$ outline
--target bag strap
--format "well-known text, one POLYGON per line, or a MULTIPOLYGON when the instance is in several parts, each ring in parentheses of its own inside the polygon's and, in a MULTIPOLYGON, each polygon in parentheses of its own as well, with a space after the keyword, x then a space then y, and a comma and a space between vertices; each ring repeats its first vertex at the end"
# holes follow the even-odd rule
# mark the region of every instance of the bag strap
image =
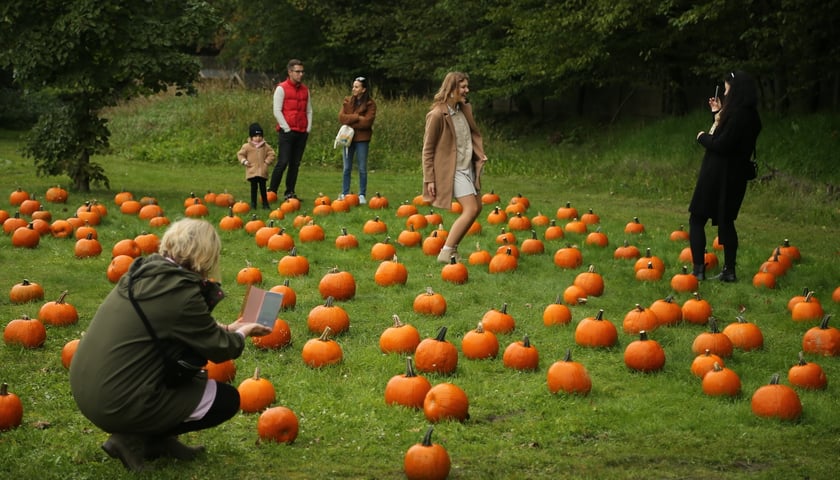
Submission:
POLYGON ((161 354, 165 357, 167 356, 161 341, 152 328, 148 319, 144 312, 140 307, 133 294, 133 288, 134 276, 129 274, 128 285, 128 297, 132 305, 144 324, 147 330, 161 354))

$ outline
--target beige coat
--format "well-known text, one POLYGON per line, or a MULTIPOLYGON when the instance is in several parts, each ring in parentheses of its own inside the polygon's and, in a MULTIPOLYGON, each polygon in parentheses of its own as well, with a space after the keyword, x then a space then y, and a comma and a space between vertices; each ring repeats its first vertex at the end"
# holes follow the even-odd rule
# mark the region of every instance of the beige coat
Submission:
POLYGON ((271 146, 265 141, 260 147, 256 147, 249 142, 245 142, 237 154, 237 158, 240 164, 245 165, 246 159, 249 164, 246 168, 245 176, 246 180, 255 177, 268 178, 268 166, 274 162, 275 158, 275 153, 271 146))
MULTIPOLYGON (((422 154, 423 180, 423 199, 432 203, 433 207, 450 209, 453 198, 454 179, 456 167, 456 142, 454 126, 446 104, 439 104, 434 106, 426 116, 425 130, 422 154), (429 183, 435 183, 436 196, 432 197, 429 191, 429 183)), ((472 160, 475 171, 475 184, 476 190, 480 190, 480 179, 485 159, 482 137, 477 127, 469 104, 461 104, 461 110, 467 120, 471 131, 473 154, 472 160)))

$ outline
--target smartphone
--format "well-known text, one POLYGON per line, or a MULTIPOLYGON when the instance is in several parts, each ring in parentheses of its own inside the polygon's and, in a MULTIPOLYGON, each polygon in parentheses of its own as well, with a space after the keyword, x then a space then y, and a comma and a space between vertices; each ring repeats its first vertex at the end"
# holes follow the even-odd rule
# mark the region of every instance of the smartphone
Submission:
POLYGON ((717 85, 716 84, 714 96, 713 98, 717 99, 718 97, 719 86, 717 85))

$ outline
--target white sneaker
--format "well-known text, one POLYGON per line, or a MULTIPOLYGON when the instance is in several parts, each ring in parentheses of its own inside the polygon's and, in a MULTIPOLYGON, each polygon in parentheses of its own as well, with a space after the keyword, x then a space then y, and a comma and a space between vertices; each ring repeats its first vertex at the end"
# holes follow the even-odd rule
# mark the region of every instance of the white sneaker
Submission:
POLYGON ((344 200, 345 196, 344 194, 339 194, 337 199, 340 200, 344 200))
POLYGON ((366 199, 364 195, 360 195, 358 196, 359 204, 361 205, 366 204, 366 199))

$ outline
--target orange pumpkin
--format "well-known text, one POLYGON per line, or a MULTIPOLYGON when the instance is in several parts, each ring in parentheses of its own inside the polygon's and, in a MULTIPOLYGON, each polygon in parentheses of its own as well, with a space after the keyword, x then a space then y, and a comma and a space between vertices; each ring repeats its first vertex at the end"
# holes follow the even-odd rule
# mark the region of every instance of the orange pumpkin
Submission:
POLYGON ((332 332, 330 328, 326 327, 320 337, 308 340, 304 345, 301 352, 302 359, 307 366, 314 368, 319 368, 330 365, 340 363, 343 359, 343 351, 340 345, 334 340, 330 338, 332 332))
POLYGON ((799 351, 799 361, 789 369, 788 375, 788 379, 791 384, 798 387, 810 390, 821 390, 827 388, 827 378, 822 368, 817 364, 813 362, 806 362, 803 352, 799 351))
POLYGON ((741 382, 739 377, 736 372, 717 363, 715 363, 712 369, 702 377, 702 390, 706 395, 713 396, 725 396, 734 397, 740 394, 741 388, 741 382))
POLYGON ((207 373, 207 377, 218 382, 229 383, 234 380, 237 368, 234 360, 230 359, 219 363, 208 361, 204 368, 207 373))
POLYGON ((634 217, 632 221, 626 224, 624 232, 628 234, 639 234, 644 233, 645 229, 644 225, 639 221, 638 217, 634 217))
POLYGON ((40 233, 35 229, 34 224, 31 222, 24 227, 17 228, 12 234, 11 242, 13 247, 24 248, 36 248, 40 242, 40 233))
POLYGON ((266 248, 271 251, 290 251, 295 245, 294 238, 281 227, 276 233, 268 238, 266 242, 266 248))
POLYGON ((260 349, 281 349, 291 344, 292 337, 289 323, 280 318, 276 318, 271 332, 267 335, 251 337, 252 342, 254 346, 260 349))
POLYGON ((542 318, 545 326, 564 325, 571 323, 571 312, 569 308, 561 302, 563 301, 563 295, 558 295, 554 303, 550 303, 544 308, 542 318))
POLYGON ((14 429, 21 425, 23 416, 23 406, 19 397, 15 394, 8 391, 8 384, 4 382, 0 386, 0 431, 4 431, 14 429))
POLYGON ((574 337, 577 345, 588 347, 610 347, 616 344, 618 340, 618 333, 615 325, 611 322, 603 318, 604 310, 600 309, 594 317, 586 317, 579 322, 576 328, 574 337))
POLYGON ((482 249, 479 243, 476 243, 476 250, 469 255, 468 259, 469 265, 488 265, 492 259, 491 254, 486 250, 482 249))
POLYGON ((92 234, 88 234, 87 237, 77 240, 74 249, 74 253, 77 258, 85 258, 94 257, 100 255, 102 251, 102 247, 98 240, 94 238, 92 234))
POLYGON ((641 254, 637 246, 631 245, 626 239, 623 244, 615 249, 613 257, 617 259, 633 260, 638 259, 641 255, 641 254))
POLYGON ((703 354, 696 356, 691 365, 690 369, 693 374, 701 379, 710 371, 714 368, 714 365, 725 366, 724 360, 719 356, 712 353, 707 349, 703 354))
POLYGON ((505 350, 503 354, 503 364, 508 368, 519 370, 527 370, 525 371, 537 370, 539 366, 539 352, 531 343, 528 335, 524 335, 523 340, 512 342, 505 350))
POLYGON ((395 404, 415 409, 419 409, 423 407, 423 403, 428 392, 431 388, 431 384, 425 377, 416 374, 411 357, 406 357, 406 373, 393 376, 386 384, 384 395, 386 404, 391 405, 395 404))
POLYGON ((44 297, 44 290, 42 286, 36 282, 32 282, 27 279, 23 279, 20 283, 13 285, 9 294, 10 303, 17 304, 26 303, 32 301, 42 300, 44 297))
POLYGON ((61 360, 62 364, 65 369, 69 369, 73 358, 80 342, 80 339, 73 339, 67 342, 66 342, 61 351, 61 360))
POLYGON ((426 315, 441 316, 445 314, 447 306, 447 303, 444 297, 440 294, 433 291, 431 287, 427 287, 424 293, 422 293, 416 296, 413 302, 413 310, 417 313, 426 315))
POLYGON ((77 310, 72 304, 65 302, 68 291, 64 290, 57 300, 45 303, 40 309, 38 315, 38 319, 47 324, 58 326, 64 326, 77 323, 79 318, 77 310))
POLYGON ((441 273, 441 277, 444 281, 456 284, 463 284, 467 282, 469 277, 467 267, 463 264, 457 261, 457 259, 454 255, 450 257, 450 263, 442 267, 441 273))
POLYGON ((379 341, 380 350, 384 353, 398 353, 411 354, 415 351, 421 340, 420 334, 414 326, 402 322, 397 314, 392 316, 393 321, 393 325, 385 329, 380 336, 379 341))
POLYGON ((377 285, 384 287, 394 285, 403 285, 406 283, 408 274, 406 267, 403 263, 398 262, 396 255, 390 260, 386 260, 380 263, 377 268, 374 275, 374 280, 377 285))
POLYGON ((569 220, 574 219, 579 217, 578 212, 576 208, 572 207, 570 202, 568 202, 562 207, 558 208, 556 215, 557 219, 565 220, 569 220))
POLYGON ((699 286, 698 278, 692 274, 688 272, 687 266, 683 266, 681 273, 675 274, 671 279, 670 284, 672 289, 677 292, 693 292, 697 290, 699 286))
POLYGON ((451 467, 451 462, 448 453, 444 447, 431 441, 433 427, 430 426, 421 442, 414 445, 407 450, 403 460, 403 467, 407 480, 443 480, 448 477, 451 467))
POLYGON ((548 388, 551 393, 555 394, 561 390, 567 393, 572 394, 587 395, 591 390, 592 384, 591 379, 584 365, 571 359, 571 349, 567 349, 563 359, 552 364, 549 368, 546 376, 548 388))
POLYGON ((602 276, 598 273, 596 273, 594 265, 590 265, 587 271, 578 274, 575 278, 573 284, 579 286, 586 292, 587 296, 601 296, 604 291, 604 281, 602 276))
POLYGON ((545 247, 543 241, 538 238, 535 230, 531 230, 531 237, 523 241, 521 247, 521 252, 526 255, 536 255, 541 254, 545 252, 545 247))
POLYGON ((389 204, 387 197, 380 194, 380 192, 376 192, 373 197, 368 200, 368 204, 369 208, 374 210, 387 208, 389 204))
POLYGON ((465 357, 469 359, 479 359, 494 358, 498 355, 499 345, 497 337, 493 332, 483 328, 482 322, 479 322, 476 328, 467 332, 462 339, 461 346, 461 350, 465 357))
POLYGON ((283 295, 281 306, 281 310, 286 310, 295 308, 297 295, 295 290, 291 287, 289 279, 285 279, 282 284, 276 285, 270 289, 270 291, 280 293, 283 295))
POLYGON ((453 344, 446 340, 447 327, 445 326, 440 328, 436 337, 423 339, 415 350, 415 363, 418 370, 424 372, 446 374, 451 374, 456 370, 458 362, 458 352, 456 348, 453 344))
POLYGON ((257 366, 253 376, 242 381, 237 388, 240 395, 240 408, 243 412, 250 413, 260 412, 269 407, 276 400, 276 393, 273 384, 268 380, 260 376, 260 370, 257 366))
POLYGON ((649 339, 646 331, 642 330, 639 334, 639 339, 634 341, 627 345, 624 354, 625 365, 630 369, 642 372, 652 372, 661 370, 664 367, 666 359, 664 350, 656 340, 649 339))
POLYGON ((700 325, 705 325, 712 314, 712 308, 708 301, 702 298, 698 292, 694 292, 693 297, 687 300, 682 306, 682 310, 683 320, 689 323, 700 325))
POLYGON ((314 242, 323 241, 325 238, 325 233, 322 227, 318 225, 311 221, 310 220, 307 224, 302 226, 299 231, 298 237, 300 241, 304 243, 309 242, 314 242))
POLYGON ((555 252, 553 259, 555 265, 560 268, 571 269, 581 266, 583 262, 582 254, 579 249, 568 244, 567 246, 559 249, 555 252))
POLYGON ((288 277, 293 277, 306 275, 309 273, 310 265, 308 259, 304 256, 298 255, 297 252, 296 247, 292 247, 287 254, 278 261, 277 268, 279 274, 288 277))
POLYGON ((370 235, 383 234, 387 232, 387 225, 382 221, 378 215, 373 218, 374 219, 367 220, 363 226, 363 233, 370 235))
POLYGON ((802 347, 805 352, 817 354, 825 356, 840 356, 840 330, 832 326, 828 325, 831 315, 827 313, 821 321, 820 325, 811 328, 805 332, 802 342, 802 347))
POLYGON ((485 312, 481 320, 483 327, 487 330, 497 334, 503 334, 512 332, 515 328, 516 324, 515 320, 512 315, 508 313, 508 305, 505 301, 500 309, 491 308, 491 309, 485 312))
POLYGON ((552 219, 549 224, 544 233, 544 237, 546 241, 550 241, 563 239, 565 235, 563 230, 561 226, 556 225, 556 221, 552 219))
POLYGON ((491 273, 497 273, 510 272, 516 270, 518 266, 518 259, 513 253, 513 248, 510 246, 504 249, 504 252, 497 253, 492 257, 490 262, 488 265, 488 271, 491 273))
POLYGON ((455 420, 463 422, 469 418, 469 401, 467 396, 463 389, 452 383, 444 382, 432 387, 426 395, 424 399, 423 407, 424 415, 428 421, 435 423, 447 420, 455 420))
POLYGON ((648 309, 656 315, 658 321, 658 325, 663 326, 673 326, 679 324, 682 320, 682 307, 674 301, 673 295, 668 295, 667 297, 654 301, 648 309))
POLYGON ((307 327, 311 332, 320 334, 328 329, 336 335, 340 334, 348 330, 350 326, 350 319, 348 314, 342 307, 335 305, 333 297, 327 297, 324 304, 313 307, 310 311, 307 317, 307 327))
POLYGON ((649 332, 657 328, 659 323, 657 315, 648 309, 643 308, 640 304, 636 304, 634 308, 629 311, 625 316, 623 322, 623 332, 630 334, 637 334, 644 330, 649 332))
POLYGON ((281 406, 275 406, 267 409, 260 414, 257 423, 257 430, 260 440, 281 443, 290 444, 294 442, 299 432, 299 422, 297 417, 293 411, 287 407, 281 406))
POLYGON ((777 418, 783 420, 795 420, 799 418, 802 412, 802 405, 798 395, 795 390, 785 385, 779 384, 779 374, 774 374, 771 378, 769 384, 759 387, 754 393, 751 399, 751 409, 754 414, 761 417, 777 418))
POLYGON ((133 257, 126 255, 117 255, 111 259, 106 271, 106 278, 112 283, 117 283, 119 280, 129 269, 134 260, 133 257))
POLYGON ((52 186, 47 189, 45 196, 45 201, 53 203, 66 203, 68 198, 68 194, 67 190, 59 186, 52 186))
POLYGON ((675 230, 670 233, 669 238, 671 241, 680 242, 687 242, 689 239, 689 232, 685 230, 684 225, 680 225, 678 229, 675 230))
POLYGON ((274 220, 269 220, 269 223, 257 230, 254 234, 255 242, 258 247, 266 247, 270 238, 274 235, 280 232, 280 227, 275 226, 274 220))
POLYGON ((763 334, 758 326, 753 323, 748 322, 744 317, 739 315, 736 322, 730 324, 725 327, 722 332, 725 335, 731 340, 733 347, 738 348, 744 351, 749 351, 761 348, 764 342, 763 334))
POLYGON ((808 292, 803 301, 796 303, 791 310, 791 319, 798 322, 804 322, 817 320, 821 320, 824 314, 823 309, 819 301, 812 300, 814 292, 808 292))
POLYGON ((241 285, 257 285, 262 283, 263 279, 262 273, 260 269, 249 264, 237 273, 236 278, 237 283, 241 285))
POLYGON ((718 330, 717 322, 714 317, 709 317, 708 322, 711 331, 700 333, 695 339, 692 345, 692 351, 699 355, 707 350, 721 357, 726 358, 730 357, 733 352, 733 345, 729 337, 718 330))
POLYGON ((396 254, 396 248, 390 243, 391 239, 387 235, 383 241, 375 243, 371 248, 371 257, 373 260, 382 261, 392 259, 396 254))
POLYGON ((354 276, 350 273, 346 271, 341 271, 337 268, 333 268, 321 278, 318 288, 322 298, 332 297, 337 300, 348 300, 354 298, 356 291, 356 284, 354 276))
POLYGON ((38 348, 42 346, 46 339, 46 330, 42 322, 37 319, 33 319, 23 314, 21 318, 15 319, 9 322, 4 329, 4 342, 8 345, 18 345, 30 349, 38 348))
POLYGON ((336 248, 340 250, 348 250, 358 248, 359 243, 355 235, 349 233, 345 227, 341 227, 341 234, 336 238, 335 243, 336 248))

